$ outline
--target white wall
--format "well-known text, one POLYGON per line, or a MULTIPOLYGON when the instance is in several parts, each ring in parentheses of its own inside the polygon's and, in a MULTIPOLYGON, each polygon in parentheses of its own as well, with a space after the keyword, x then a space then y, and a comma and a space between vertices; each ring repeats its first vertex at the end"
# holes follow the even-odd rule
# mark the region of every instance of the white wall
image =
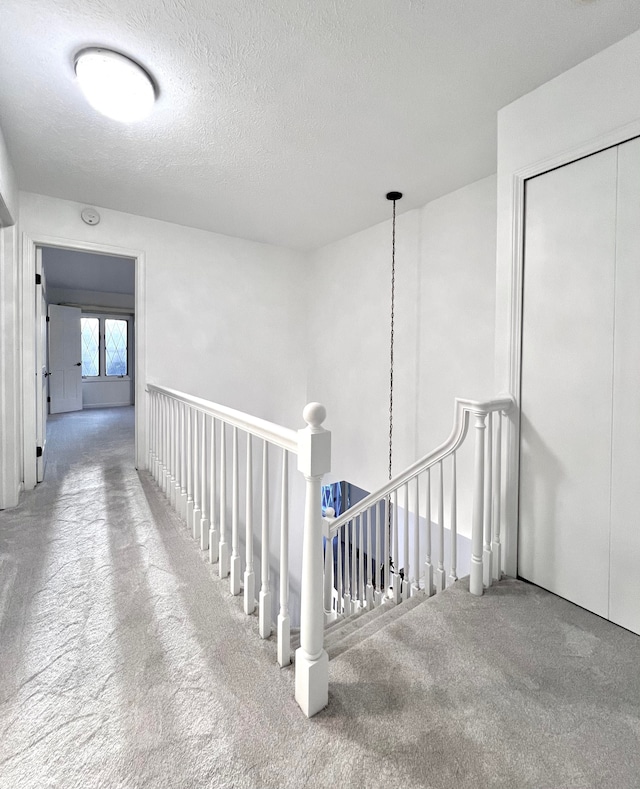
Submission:
POLYGON ((11 162, 2 131, 0 128, 0 226, 5 226, 13 224, 17 221, 18 215, 18 192, 16 176, 11 162))
POLYGON ((130 379, 110 381, 105 380, 97 381, 89 381, 83 380, 82 385, 82 396, 83 408, 96 408, 105 407, 124 406, 132 404, 132 388, 130 379))
MULTIPOLYGON (((397 218, 394 402, 394 474, 447 439, 452 425, 454 397, 484 398, 493 395, 494 322, 495 312, 495 177, 486 178, 397 218)), ((387 479, 388 428, 391 223, 387 221, 321 249, 312 256, 312 291, 315 295, 310 314, 311 359, 308 399, 322 401, 328 408, 327 425, 333 432, 332 479, 345 479, 367 490, 373 490, 387 479)))
MULTIPOLYGON (((496 389, 519 392, 519 327, 521 228, 522 207, 517 189, 522 179, 578 157, 640 134, 640 30, 501 110, 498 115, 498 210, 496 312, 496 389)), ((517 525, 517 500, 513 495, 507 503, 507 529, 506 540, 507 572, 516 573, 517 525)), ((507 472, 511 475, 512 491, 517 484, 517 464, 518 444, 517 425, 515 421, 507 437, 510 454, 507 472)))
POLYGON ((300 414, 305 403, 304 268, 304 258, 300 253, 101 208, 101 223, 90 227, 80 220, 81 204, 28 193, 20 193, 20 228, 32 237, 51 236, 142 250, 146 253, 145 326, 138 324, 136 330, 142 333, 146 347, 147 381, 177 388, 292 427, 304 426, 300 414))
POLYGON ((20 357, 19 352, 21 341, 21 314, 18 296, 19 288, 19 274, 17 232, 15 224, 18 218, 18 196, 15 175, 2 134, 0 129, 0 509, 17 505, 22 476, 21 471, 22 466, 21 423, 22 419, 21 400, 20 357))
POLYGON ((16 225, 0 229, 0 509, 17 506, 22 480, 22 399, 20 354, 21 330, 21 311, 18 297, 19 287, 18 247, 16 225))

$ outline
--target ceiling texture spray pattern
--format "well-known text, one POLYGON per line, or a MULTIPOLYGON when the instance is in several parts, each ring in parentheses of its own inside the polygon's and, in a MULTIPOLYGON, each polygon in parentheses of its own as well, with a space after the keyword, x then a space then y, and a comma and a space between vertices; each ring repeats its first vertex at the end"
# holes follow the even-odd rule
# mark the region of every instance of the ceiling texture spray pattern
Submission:
POLYGON ((4 0, 0 32, 0 120, 22 189, 299 249, 312 249, 386 219, 385 194, 392 187, 405 192, 402 210, 411 209, 495 171, 496 110, 640 27, 640 4, 635 0, 492 0, 483 3, 466 0, 263 0, 4 0), (133 57, 153 75, 159 88, 159 100, 150 118, 128 127, 94 113, 74 83, 73 59, 77 50, 101 44, 133 57))

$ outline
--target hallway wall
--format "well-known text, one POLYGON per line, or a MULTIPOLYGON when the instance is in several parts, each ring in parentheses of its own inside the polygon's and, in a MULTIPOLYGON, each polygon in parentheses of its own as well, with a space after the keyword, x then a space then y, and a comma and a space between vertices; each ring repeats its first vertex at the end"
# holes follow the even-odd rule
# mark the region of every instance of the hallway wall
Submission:
MULTIPOLYGON (((494 175, 397 217, 394 377, 394 474, 443 442, 451 431, 455 396, 479 399, 493 395, 494 322, 495 305, 496 180, 494 175)), ((308 399, 322 401, 327 407, 327 426, 333 430, 333 479, 345 479, 367 490, 373 490, 387 480, 391 261, 391 221, 387 221, 317 251, 313 256, 311 291, 324 294, 312 303, 310 336, 312 351, 308 399)), ((471 457, 463 452, 459 471, 464 474, 471 457)))
POLYGON ((18 241, 16 224, 18 217, 18 195, 16 178, 1 129, 0 130, 0 509, 17 505, 22 476, 22 451, 21 436, 22 406, 20 373, 21 313, 18 298, 19 284, 18 241))
POLYGON ((0 127, 0 226, 6 226, 15 223, 18 217, 18 189, 16 176, 3 135, 2 129, 0 127))
POLYGON ((79 217, 83 204, 20 192, 21 229, 32 236, 52 236, 143 250, 146 254, 146 326, 138 326, 146 341, 148 382, 181 389, 295 428, 302 426, 301 411, 305 404, 304 255, 293 251, 115 211, 99 208, 103 220, 96 226, 86 226, 79 217))

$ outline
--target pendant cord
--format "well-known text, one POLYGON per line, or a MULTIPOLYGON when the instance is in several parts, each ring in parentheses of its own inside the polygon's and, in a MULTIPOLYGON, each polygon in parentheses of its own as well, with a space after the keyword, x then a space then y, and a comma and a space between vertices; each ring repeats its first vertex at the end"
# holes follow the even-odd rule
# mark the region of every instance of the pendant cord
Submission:
POLYGON ((391 284, 391 313, 390 336, 390 376, 389 399, 389 460, 388 469, 389 481, 392 477, 392 455, 393 433, 393 391, 394 359, 394 324, 395 302, 395 246, 396 224, 396 201, 393 199, 392 239, 392 261, 391 284))
MULTIPOLYGON (((389 396, 389 457, 388 470, 389 480, 392 480, 393 420, 394 355, 394 332, 395 310, 395 263, 396 241, 396 201, 402 198, 402 192, 393 191, 386 194, 387 200, 393 201, 392 227, 391 293, 390 351, 389 396)), ((389 495, 387 508, 388 516, 387 528, 388 532, 389 546, 391 548, 392 526, 392 515, 391 495, 389 495)), ((394 563, 391 554, 388 558, 390 571, 394 569, 394 563)), ((388 587, 390 579, 384 578, 383 586, 388 587)))

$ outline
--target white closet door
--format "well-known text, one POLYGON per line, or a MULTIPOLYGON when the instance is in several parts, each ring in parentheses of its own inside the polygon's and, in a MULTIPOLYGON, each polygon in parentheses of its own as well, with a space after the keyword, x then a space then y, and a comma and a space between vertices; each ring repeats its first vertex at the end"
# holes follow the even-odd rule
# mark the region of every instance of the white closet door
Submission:
POLYGON ((640 634, 640 139, 619 145, 617 239, 615 296, 614 375, 612 458, 611 536, 610 551, 610 620, 640 634))
POLYGON ((518 571, 521 576, 602 616, 608 617, 613 349, 617 150, 611 149, 527 181, 523 310, 521 461, 518 571))

